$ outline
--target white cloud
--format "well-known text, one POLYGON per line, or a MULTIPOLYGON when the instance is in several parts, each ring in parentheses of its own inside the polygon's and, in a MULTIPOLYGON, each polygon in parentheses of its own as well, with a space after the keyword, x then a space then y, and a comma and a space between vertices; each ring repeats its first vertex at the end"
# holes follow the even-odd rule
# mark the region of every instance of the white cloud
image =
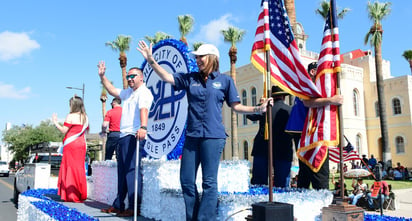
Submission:
POLYGON ((221 30, 227 29, 230 25, 231 27, 233 25, 229 22, 236 19, 230 14, 226 14, 219 18, 220 19, 210 21, 209 23, 201 27, 200 32, 194 37, 194 41, 198 41, 206 43, 210 43, 215 45, 218 46, 223 43, 223 35, 221 34, 221 30))
POLYGON ((0 82, 0 98, 20 99, 24 99, 28 98, 31 93, 31 89, 32 88, 28 87, 18 90, 13 86, 15 85, 6 84, 2 82, 0 82))
POLYGON ((26 33, 18 33, 6 31, 5 31, 1 33, 0 34, 0 60, 6 61, 18 58, 26 54, 28 54, 33 50, 40 48, 40 46, 38 42, 29 38, 31 37, 26 33))

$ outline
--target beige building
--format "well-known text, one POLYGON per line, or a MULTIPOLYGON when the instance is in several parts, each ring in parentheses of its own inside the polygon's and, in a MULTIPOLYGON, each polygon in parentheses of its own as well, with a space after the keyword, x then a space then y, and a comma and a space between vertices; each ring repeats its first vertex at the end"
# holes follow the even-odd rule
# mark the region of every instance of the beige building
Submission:
MULTIPOLYGON (((344 123, 344 133, 360 155, 365 154, 369 157, 372 153, 378 161, 382 159, 382 148, 379 141, 381 136, 377 105, 377 97, 374 55, 369 51, 356 50, 342 55, 341 92, 344 97, 344 103, 342 107, 344 123)), ((392 166, 396 166, 396 162, 401 162, 402 166, 412 167, 412 147, 409 143, 412 139, 412 123, 411 112, 412 90, 412 76, 392 77, 390 71, 390 62, 383 60, 385 102, 389 136, 388 145, 391 151, 392 166)), ((237 68, 236 72, 237 76, 236 84, 242 103, 248 105, 256 105, 263 93, 263 76, 251 63, 237 68)), ((245 115, 238 113, 238 147, 239 159, 253 160, 251 154, 254 137, 258 129, 258 124, 246 119, 245 115)), ((297 41, 301 51, 302 60, 305 65, 317 60, 319 54, 305 50, 306 46, 305 41, 301 39, 297 41)), ((227 134, 231 134, 231 124, 230 109, 224 105, 223 114, 223 119, 227 134)), ((231 139, 228 138, 223 155, 223 159, 232 159, 232 150, 231 139)), ((307 35, 302 34, 305 40, 307 35)))

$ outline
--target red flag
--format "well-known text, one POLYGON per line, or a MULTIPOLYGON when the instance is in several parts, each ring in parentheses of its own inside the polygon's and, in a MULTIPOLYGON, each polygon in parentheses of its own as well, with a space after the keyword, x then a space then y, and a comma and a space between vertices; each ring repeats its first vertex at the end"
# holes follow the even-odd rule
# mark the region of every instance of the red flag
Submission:
MULTIPOLYGON (((339 143, 338 118, 337 113, 338 107, 334 105, 329 105, 318 108, 310 108, 306 120, 300 143, 301 148, 298 149, 297 153, 299 158, 315 172, 319 170, 325 161, 328 153, 328 148, 335 148, 339 143)), ((319 89, 321 91, 322 97, 331 97, 337 94, 337 73, 340 72, 340 61, 339 38, 335 5, 335 1, 331 0, 329 13, 325 24, 320 54, 318 64, 315 84, 319 89)))
POLYGON ((252 64, 261 72, 265 74, 266 66, 265 53, 269 52, 271 81, 280 87, 285 91, 296 96, 303 98, 316 97, 320 97, 321 94, 312 81, 306 69, 302 63, 298 48, 289 24, 289 20, 286 13, 285 9, 281 0, 262 0, 262 9, 258 19, 258 24, 255 36, 255 40, 253 45, 251 59, 252 64))

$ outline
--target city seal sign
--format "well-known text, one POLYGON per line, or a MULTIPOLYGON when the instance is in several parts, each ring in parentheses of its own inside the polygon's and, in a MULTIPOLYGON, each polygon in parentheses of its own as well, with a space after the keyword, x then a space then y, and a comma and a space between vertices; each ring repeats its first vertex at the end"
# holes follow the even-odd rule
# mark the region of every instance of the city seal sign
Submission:
MULTIPOLYGON (((163 158, 164 155, 169 159, 176 159, 180 157, 184 139, 188 105, 185 91, 175 91, 172 85, 161 80, 149 64, 145 61, 142 67, 145 81, 147 86, 153 94, 154 100, 149 112, 148 127, 148 136, 144 148, 148 155, 154 158, 163 158)), ((159 42, 153 48, 153 57, 157 62, 161 66, 170 73, 188 73, 192 71, 197 71, 197 67, 194 59, 190 57, 187 47, 184 43, 173 39, 168 39, 159 42)))

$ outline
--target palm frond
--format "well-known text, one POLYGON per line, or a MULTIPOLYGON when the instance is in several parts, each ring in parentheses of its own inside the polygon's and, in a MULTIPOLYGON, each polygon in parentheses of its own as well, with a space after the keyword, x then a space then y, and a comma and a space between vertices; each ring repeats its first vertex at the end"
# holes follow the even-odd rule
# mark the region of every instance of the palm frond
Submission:
POLYGON ((402 55, 407 61, 412 60, 412 50, 406 50, 402 55))
POLYGON ((236 43, 241 41, 246 32, 245 30, 242 30, 236 27, 230 26, 229 28, 225 30, 221 30, 221 34, 222 33, 224 37, 224 41, 226 42, 230 42, 232 45, 232 47, 235 47, 236 43))

